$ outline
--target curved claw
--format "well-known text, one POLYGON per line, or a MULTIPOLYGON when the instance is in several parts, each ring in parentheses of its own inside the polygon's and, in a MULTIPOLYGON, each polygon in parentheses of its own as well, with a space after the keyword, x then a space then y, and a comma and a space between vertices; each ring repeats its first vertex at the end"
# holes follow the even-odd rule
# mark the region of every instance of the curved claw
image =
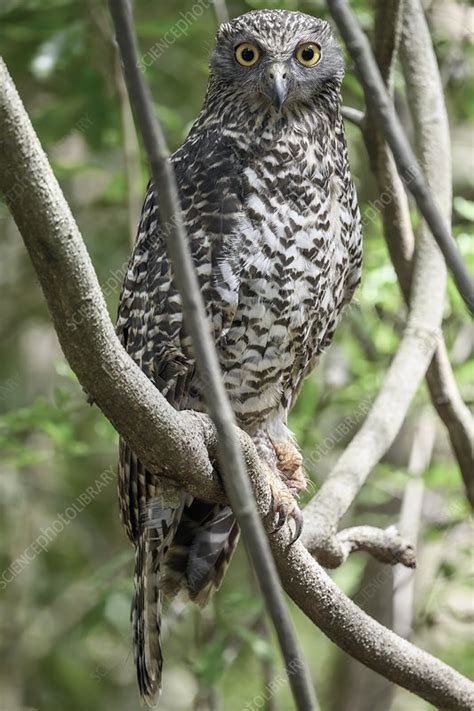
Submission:
POLYGON ((292 520, 294 521, 294 530, 291 534, 289 543, 291 545, 300 537, 303 526, 303 515, 299 508, 295 504, 290 511, 288 504, 282 502, 276 511, 277 515, 277 520, 274 528, 273 528, 272 533, 276 533, 288 522, 292 520))
POLYGON ((295 529, 293 534, 290 539, 290 546, 300 537, 303 527, 303 515, 300 509, 296 505, 292 512, 291 517, 293 518, 295 525, 295 529))
POLYGON ((288 517, 288 504, 282 504, 278 507, 277 512, 277 520, 273 532, 277 532, 282 528, 286 521, 288 517))

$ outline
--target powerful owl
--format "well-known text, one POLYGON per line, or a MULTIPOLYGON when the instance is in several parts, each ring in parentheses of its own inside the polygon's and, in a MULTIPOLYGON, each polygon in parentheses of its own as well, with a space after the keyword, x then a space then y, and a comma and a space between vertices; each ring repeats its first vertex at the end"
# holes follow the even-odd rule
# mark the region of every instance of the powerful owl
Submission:
MULTIPOLYGON (((361 274, 361 228, 357 200, 350 172, 340 106, 340 87, 344 70, 340 51, 327 22, 298 12, 267 10, 250 12, 219 27, 210 63, 210 78, 203 107, 184 144, 172 156, 187 233, 225 383, 239 425, 253 438, 270 480, 277 527, 289 520, 297 537, 302 519, 294 497, 305 487, 301 456, 287 427, 287 418, 303 380, 330 342, 342 307, 351 300, 361 274)), ((123 440, 120 445, 119 494, 122 520, 136 551, 135 588, 132 610, 134 653, 140 693, 151 704, 160 688, 162 664, 160 641, 161 594, 185 593, 189 599, 203 606, 220 584, 238 538, 238 528, 230 507, 202 502, 183 492, 168 496, 160 479, 148 472, 123 440)), ((137 236, 121 296, 117 330, 125 349, 175 408, 202 411, 205 385, 197 375, 191 341, 183 323, 181 303, 166 252, 162 225, 151 184, 146 193, 137 236)))

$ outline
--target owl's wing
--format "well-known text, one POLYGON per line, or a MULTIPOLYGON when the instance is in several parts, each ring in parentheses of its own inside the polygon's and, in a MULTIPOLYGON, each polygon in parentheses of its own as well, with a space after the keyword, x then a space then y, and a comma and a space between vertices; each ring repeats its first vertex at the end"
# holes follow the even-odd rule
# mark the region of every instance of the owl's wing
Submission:
MULTIPOLYGON (((159 479, 148 472, 122 439, 119 454, 119 496, 121 516, 125 528, 136 549, 135 570, 135 590, 132 611, 135 662, 141 695, 151 702, 160 687, 162 656, 160 644, 160 579, 165 555, 167 585, 173 592, 185 583, 192 598, 204 602, 212 589, 219 585, 224 569, 237 542, 238 529, 229 508, 193 505, 192 498, 183 493, 171 504, 162 502, 159 479), (177 536, 178 546, 172 546, 177 536)), ((239 258, 236 227, 241 211, 241 196, 238 154, 217 130, 192 136, 172 158, 175 170, 185 224, 214 339, 217 343, 233 321, 237 304, 239 285, 239 258)), ((195 368, 191 344, 183 324, 181 303, 165 248, 165 226, 161 223, 151 183, 147 189, 136 241, 121 294, 117 325, 117 333, 125 349, 175 408, 185 406, 195 368)))
MULTIPOLYGON (((223 138, 217 131, 200 132, 196 139, 189 139, 172 157, 179 190, 182 211, 192 253, 214 338, 216 343, 231 325, 237 306, 240 278, 240 260, 237 225, 242 213, 243 196, 239 155, 233 144, 223 138)), ((166 252, 164 229, 160 219, 151 182, 148 187, 142 211, 136 243, 131 257, 120 300, 117 327, 117 332, 126 350, 175 407, 180 408, 194 370, 194 358, 182 319, 181 302, 166 252)))
MULTIPOLYGON (((219 340, 232 323, 237 305, 239 287, 240 259, 237 240, 237 225, 241 214, 243 197, 239 153, 235 146, 216 129, 192 135, 172 157, 188 239, 215 341, 219 340)), ((183 322, 180 298, 166 251, 164 227, 161 223, 151 182, 145 196, 136 241, 126 275, 119 303, 117 333, 125 349, 175 408, 185 405, 195 367, 191 345, 183 322)), ((131 541, 136 540, 139 521, 153 488, 147 483, 148 477, 142 482, 136 467, 130 473, 133 457, 126 446, 121 447, 121 509, 123 522, 131 541)))

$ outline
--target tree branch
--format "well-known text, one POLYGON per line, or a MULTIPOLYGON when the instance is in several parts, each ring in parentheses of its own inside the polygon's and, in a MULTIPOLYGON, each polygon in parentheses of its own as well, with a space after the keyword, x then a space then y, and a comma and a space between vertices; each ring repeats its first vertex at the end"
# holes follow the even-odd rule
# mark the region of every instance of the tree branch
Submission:
POLYGON ((161 125, 154 115, 151 98, 138 67, 138 56, 128 0, 110 0, 109 4, 124 67, 125 79, 150 164, 156 199, 163 225, 167 249, 181 298, 184 320, 191 337, 198 372, 205 385, 203 393, 207 409, 217 430, 219 471, 223 473, 225 488, 240 529, 247 552, 252 560, 267 609, 275 627, 293 695, 297 708, 305 711, 319 708, 306 665, 301 654, 289 611, 286 604, 268 541, 258 514, 236 431, 235 417, 225 390, 217 354, 210 332, 208 320, 183 221, 177 185, 161 125))
POLYGON ((384 530, 370 526, 365 525, 345 529, 336 535, 337 546, 341 553, 342 558, 339 564, 345 561, 350 554, 357 551, 364 551, 369 553, 380 562, 392 565, 399 563, 409 568, 416 568, 416 556, 414 546, 403 539, 395 526, 391 526, 384 530))
POLYGON ((225 0, 213 0, 213 2, 216 18, 218 25, 228 22, 230 18, 227 6, 225 0))
MULTIPOLYGON (((123 350, 116 336, 85 246, 4 64, 0 60, 0 189, 4 194, 36 269, 65 354, 80 381, 112 423, 150 470, 160 475, 168 474, 191 493, 208 500, 224 501, 225 497, 211 463, 216 451, 216 431, 208 417, 194 413, 175 411, 123 350)), ((271 545, 284 587, 306 615, 333 641, 363 663, 438 707, 467 711, 474 703, 474 685, 448 666, 393 634, 366 615, 340 591, 299 542, 289 547, 287 530, 271 536, 271 545)), ((258 508, 269 532, 273 526, 268 517, 269 491, 252 442, 244 433, 239 433, 258 508)))
POLYGON ((356 66, 366 97, 366 105, 372 108, 378 119, 382 131, 391 149, 400 174, 416 201, 419 209, 427 223, 444 257, 459 291, 470 312, 474 314, 474 282, 462 259, 446 222, 443 218, 433 197, 427 182, 401 126, 372 53, 369 42, 360 27, 346 0, 328 0, 328 6, 356 66))
POLYGON ((344 119, 352 123, 360 128, 363 126, 365 118, 365 113, 355 108, 348 106, 342 106, 341 112, 344 119))
MULTIPOLYGON (((363 134, 380 195, 376 202, 381 212, 385 238, 405 301, 409 304, 412 275, 415 241, 411 223, 407 196, 391 153, 378 128, 377 118, 369 108, 363 134)), ((433 404, 446 427, 462 474, 468 499, 474 509, 474 456, 472 445, 474 434, 474 419, 461 397, 449 360, 442 331, 438 334, 436 351, 426 374, 426 379, 433 404)), ((395 46, 387 35, 391 34, 390 26, 385 17, 389 3, 380 2, 381 9, 376 16, 376 36, 380 38, 376 56, 382 75, 388 79, 391 75, 394 55, 380 49, 395 46)), ((438 71, 424 15, 418 16, 419 32, 417 36, 424 37, 425 52, 430 57, 427 77, 437 76, 438 71)), ((417 65, 421 58, 413 52, 412 65, 417 65)), ((438 85, 438 101, 442 99, 438 85)), ((419 41, 415 45, 419 50, 419 41)), ((413 11, 410 7, 407 12, 413 11)))
MULTIPOLYGON (((431 411, 423 410, 415 427, 407 470, 410 477, 404 491, 400 514, 399 527, 401 533, 416 544, 420 535, 424 494, 424 484, 422 476, 429 466, 432 456, 436 430, 436 425, 431 411)), ((415 595, 415 571, 399 567, 394 570, 393 587, 393 624, 392 629, 399 635, 408 639, 411 632, 414 609, 415 595)))
MULTIPOLYGON (((449 124, 443 96, 443 86, 422 5, 419 0, 412 0, 405 8, 401 47, 401 57, 413 118, 416 139, 421 157, 422 166, 432 189, 436 194, 447 223, 451 220, 452 191, 451 184, 451 158, 449 124)), ((472 447, 474 435, 474 421, 468 409, 463 402, 455 381, 443 341, 439 346, 427 375, 428 385, 436 408, 448 428, 453 448, 458 458, 469 501, 474 508, 474 453, 472 447)), ((423 223, 421 240, 427 240, 427 227, 423 223)))

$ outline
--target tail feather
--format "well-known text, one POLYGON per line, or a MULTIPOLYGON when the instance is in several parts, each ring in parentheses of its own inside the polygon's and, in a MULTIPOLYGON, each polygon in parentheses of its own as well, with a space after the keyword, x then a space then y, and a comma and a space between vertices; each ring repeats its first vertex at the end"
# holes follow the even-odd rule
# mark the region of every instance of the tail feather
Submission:
POLYGON ((127 532, 135 546, 134 594, 131 613, 134 657, 140 694, 149 706, 153 706, 161 688, 161 680, 163 661, 160 639, 161 629, 161 607, 160 574, 161 562, 177 530, 184 506, 193 499, 184 493, 176 502, 176 506, 163 505, 160 494, 159 480, 150 474, 124 442, 121 441, 119 469, 119 496, 122 519, 127 532))
POLYGON ((159 586, 159 553, 152 545, 146 529, 137 544, 134 584, 135 590, 132 607, 132 620, 134 657, 140 694, 149 706, 153 706, 161 687, 161 680, 163 661, 160 638, 161 634, 161 596, 159 586))
POLYGON ((176 595, 180 590, 184 590, 191 600, 202 606, 208 602, 212 594, 219 588, 231 557, 236 547, 239 536, 239 529, 231 509, 227 506, 217 505, 212 506, 194 499, 190 507, 185 508, 173 542, 164 560, 162 579, 162 589, 168 595, 176 595))
POLYGON ((119 497, 122 520, 128 535, 135 547, 134 593, 131 612, 134 656, 140 695, 149 706, 154 706, 161 687, 163 660, 160 638, 161 634, 161 592, 173 597, 183 590, 190 599, 200 605, 205 605, 215 590, 219 588, 226 569, 239 538, 239 528, 229 507, 201 502, 184 493, 178 495, 176 502, 164 504, 159 479, 150 474, 125 443, 121 440, 119 468, 119 497))

